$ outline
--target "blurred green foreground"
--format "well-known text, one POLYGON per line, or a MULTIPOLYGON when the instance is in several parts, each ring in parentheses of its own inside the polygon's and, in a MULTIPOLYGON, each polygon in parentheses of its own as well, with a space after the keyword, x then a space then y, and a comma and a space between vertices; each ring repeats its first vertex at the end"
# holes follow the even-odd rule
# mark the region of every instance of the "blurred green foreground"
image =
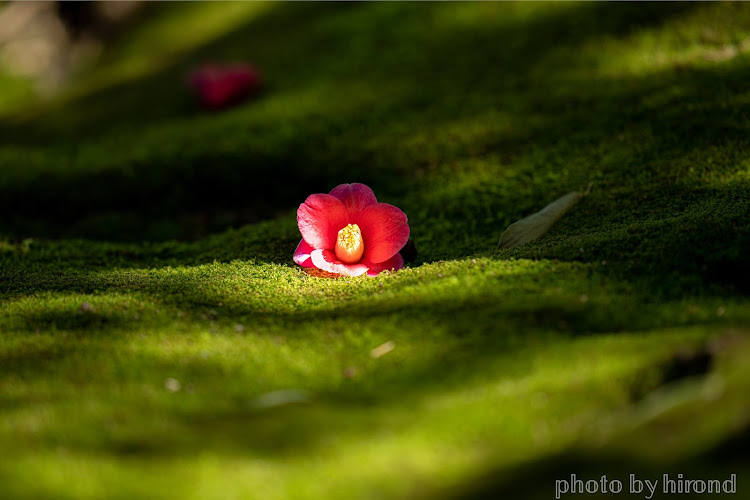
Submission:
MULTIPOLYGON (((145 6, 103 43, 96 62, 73 71, 53 95, 0 60, 0 499, 411 499, 555 499, 557 480, 620 479, 624 493, 562 494, 562 498, 627 498, 630 474, 642 479, 726 479, 736 473, 737 493, 712 497, 744 498, 750 490, 750 216, 750 3, 344 3, 165 2, 145 6), (418 254, 403 271, 371 278, 324 279, 308 275, 290 260, 300 237, 294 214, 305 197, 345 182, 365 182, 385 201, 406 211, 418 254), (205 62, 250 61, 262 70, 267 84, 259 97, 224 112, 207 113, 197 108, 184 81, 190 70, 205 62), (496 252, 498 237, 509 224, 592 182, 593 190, 548 235, 524 247, 496 252)), ((658 492, 652 498, 705 498, 658 492)))

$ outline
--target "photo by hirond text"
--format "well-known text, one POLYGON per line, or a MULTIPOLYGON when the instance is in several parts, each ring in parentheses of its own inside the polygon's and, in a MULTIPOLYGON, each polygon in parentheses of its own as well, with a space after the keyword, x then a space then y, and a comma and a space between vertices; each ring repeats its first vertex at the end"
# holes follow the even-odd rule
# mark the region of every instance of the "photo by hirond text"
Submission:
POLYGON ((638 478, 635 474, 630 474, 627 480, 623 481, 617 478, 611 479, 604 475, 597 479, 593 478, 589 479, 578 478, 576 474, 571 474, 570 479, 559 479, 555 481, 555 498, 559 500, 567 495, 604 493, 617 495, 621 493, 632 494, 642 494, 647 500, 655 498, 657 494, 735 494, 737 490, 737 481, 736 474, 731 474, 727 479, 695 479, 687 478, 682 474, 673 475, 665 474, 659 479, 638 478))

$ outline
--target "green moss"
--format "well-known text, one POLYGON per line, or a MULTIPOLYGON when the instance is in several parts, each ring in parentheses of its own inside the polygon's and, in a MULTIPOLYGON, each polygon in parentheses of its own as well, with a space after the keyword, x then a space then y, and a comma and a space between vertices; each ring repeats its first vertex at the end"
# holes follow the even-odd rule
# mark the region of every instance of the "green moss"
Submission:
MULTIPOLYGON (((538 3, 413 3, 230 5, 215 2, 153 5, 61 98, 0 120, 0 378, 0 496, 15 498, 463 498, 476 489, 489 498, 496 491, 487 474, 517 491, 508 498, 548 498, 564 462, 580 464, 579 474, 598 471, 606 457, 633 460, 608 471, 709 467, 715 447, 747 434, 747 377, 742 363, 750 319, 747 294, 750 194, 747 8, 744 4, 542 4, 538 3), (418 254, 402 271, 369 278, 322 279, 308 275, 290 260, 299 238, 294 209, 308 195, 354 180, 369 183, 380 199, 406 211, 418 254), (221 113, 199 113, 183 83, 186 72, 208 60, 251 60, 264 71, 268 87, 256 100, 221 113), (509 224, 592 181, 593 189, 548 235, 524 247, 496 252, 498 237, 509 224), (690 374, 702 352, 712 357, 709 377, 699 365, 692 382, 666 383, 677 373, 690 374), (529 469, 540 489, 519 482, 521 466, 529 469), (375 358, 372 350, 389 342, 393 350, 375 358)), ((747 477, 747 468, 723 451, 721 463, 747 477)))

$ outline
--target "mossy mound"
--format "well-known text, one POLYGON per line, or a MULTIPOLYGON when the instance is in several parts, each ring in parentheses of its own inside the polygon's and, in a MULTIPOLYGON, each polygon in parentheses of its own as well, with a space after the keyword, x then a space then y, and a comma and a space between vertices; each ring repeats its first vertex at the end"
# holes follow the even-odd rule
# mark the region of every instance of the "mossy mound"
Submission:
POLYGON ((750 6, 745 4, 449 3, 278 4, 189 2, 151 5, 58 99, 12 108, 0 100, 0 298, 0 498, 496 498, 553 498, 556 479, 571 475, 627 479, 629 472, 655 479, 673 471, 706 479, 738 473, 740 487, 750 479, 750 469, 741 450, 749 429, 748 373, 750 209, 750 6), (371 278, 328 279, 307 274, 290 260, 300 238, 294 211, 307 195, 355 181, 368 183, 380 199, 406 211, 417 253, 404 270, 371 278), (267 87, 256 99, 221 113, 200 112, 184 82, 188 70, 205 61, 251 61, 263 70, 267 87), (542 238, 522 247, 496 252, 498 237, 509 224, 592 182, 592 192, 542 238))

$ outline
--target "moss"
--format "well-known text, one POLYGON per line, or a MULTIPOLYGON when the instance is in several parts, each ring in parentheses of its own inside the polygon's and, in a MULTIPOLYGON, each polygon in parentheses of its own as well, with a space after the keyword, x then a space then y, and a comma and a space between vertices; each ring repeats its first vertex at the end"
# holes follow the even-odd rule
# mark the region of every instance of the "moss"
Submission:
POLYGON ((421 6, 400 3, 228 5, 217 3, 174 3, 151 7, 63 97, 0 120, 0 300, 0 447, 0 495, 15 498, 385 498, 466 496, 490 473, 515 488, 514 471, 524 463, 550 489, 517 496, 546 498, 560 469, 546 463, 584 452, 580 473, 597 470, 599 454, 643 460, 641 468, 679 467, 688 455, 694 468, 713 462, 712 449, 747 428, 747 378, 741 364, 749 322, 746 254, 750 242, 749 201, 747 47, 749 8, 742 4, 617 4, 438 3, 421 6), (348 181, 368 182, 380 199, 406 211, 418 254, 403 271, 367 278, 330 279, 309 275, 290 261, 299 237, 294 209, 308 195, 348 181), (268 86, 259 98, 221 114, 199 113, 183 84, 187 70, 205 60, 251 60, 263 70, 268 86), (495 252, 498 237, 509 224, 592 181, 594 189, 546 237, 523 247, 495 252), (711 374, 683 387, 668 383, 670 360, 686 350, 712 353, 711 374), (723 389, 704 398, 704 392, 718 379, 723 389), (392 350, 380 356, 372 350, 389 342, 392 350))

